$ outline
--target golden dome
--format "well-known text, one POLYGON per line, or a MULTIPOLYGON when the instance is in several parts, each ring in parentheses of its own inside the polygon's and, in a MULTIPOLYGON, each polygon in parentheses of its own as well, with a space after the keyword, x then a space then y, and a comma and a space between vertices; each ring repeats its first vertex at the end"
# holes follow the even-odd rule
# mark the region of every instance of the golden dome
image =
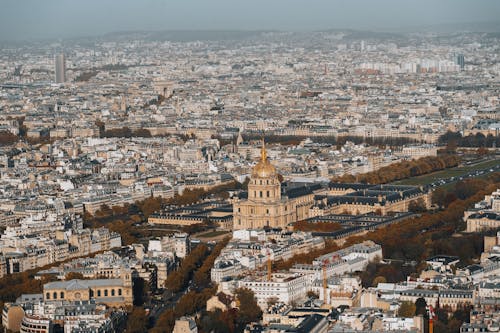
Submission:
POLYGON ((267 178, 273 177, 277 175, 276 169, 267 159, 267 150, 266 152, 264 141, 262 146, 261 153, 261 158, 259 162, 255 165, 252 171, 252 177, 267 178))

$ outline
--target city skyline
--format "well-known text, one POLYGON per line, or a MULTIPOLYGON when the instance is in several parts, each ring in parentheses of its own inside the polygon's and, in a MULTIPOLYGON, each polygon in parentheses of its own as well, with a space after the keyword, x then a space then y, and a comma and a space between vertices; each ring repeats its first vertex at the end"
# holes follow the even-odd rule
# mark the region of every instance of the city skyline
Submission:
POLYGON ((372 332, 419 333, 496 332, 500 326, 500 25, 498 1, 315 0, 235 1, 224 0, 64 1, 4 0, 0 17, 0 310, 0 332, 73 333, 175 333, 372 332))
POLYGON ((437 2, 426 0, 417 2, 388 0, 372 1, 365 0, 347 1, 331 1, 319 0, 307 1, 295 0, 289 1, 277 0, 270 3, 262 0, 245 3, 225 0, 180 2, 163 0, 140 2, 130 0, 120 1, 120 6, 114 1, 101 1, 69 2, 60 0, 38 1, 27 0, 21 2, 8 0, 3 5, 3 9, 0 15, 0 40, 7 41, 31 39, 71 38, 83 36, 93 36, 122 31, 202 30, 269 30, 306 31, 332 29, 348 29, 389 31, 439 29, 448 26, 463 26, 462 30, 498 30, 500 6, 499 2, 484 0, 475 1, 455 0, 442 0, 437 2))

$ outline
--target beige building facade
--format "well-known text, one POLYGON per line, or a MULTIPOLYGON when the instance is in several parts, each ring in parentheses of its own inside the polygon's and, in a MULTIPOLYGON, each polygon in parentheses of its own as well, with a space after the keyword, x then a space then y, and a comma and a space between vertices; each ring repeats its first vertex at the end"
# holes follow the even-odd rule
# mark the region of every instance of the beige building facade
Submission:
POLYGON ((248 197, 236 199, 233 205, 233 229, 237 230, 242 229, 255 229, 267 227, 276 228, 284 228, 291 223, 308 218, 309 210, 314 201, 314 192, 310 192, 295 196, 282 196, 282 191, 281 184, 276 169, 268 160, 265 145, 263 144, 261 152, 261 157, 257 165, 253 168, 250 181, 248 185, 248 197))
POLYGON ((77 279, 66 281, 58 281, 45 284, 43 290, 43 297, 45 302, 56 301, 88 301, 93 298, 97 303, 101 303, 111 307, 122 307, 132 305, 133 301, 132 283, 130 274, 125 274, 122 278, 118 279, 79 280, 77 279))

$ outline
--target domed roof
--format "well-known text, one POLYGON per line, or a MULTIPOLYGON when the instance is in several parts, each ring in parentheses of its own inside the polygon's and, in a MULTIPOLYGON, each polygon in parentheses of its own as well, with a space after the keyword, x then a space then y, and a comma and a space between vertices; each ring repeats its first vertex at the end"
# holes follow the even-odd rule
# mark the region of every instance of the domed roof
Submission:
POLYGON ((263 144, 261 152, 261 157, 260 161, 256 164, 252 171, 252 177, 267 178, 273 177, 277 175, 277 173, 276 169, 267 159, 267 153, 266 151, 264 141, 263 144))

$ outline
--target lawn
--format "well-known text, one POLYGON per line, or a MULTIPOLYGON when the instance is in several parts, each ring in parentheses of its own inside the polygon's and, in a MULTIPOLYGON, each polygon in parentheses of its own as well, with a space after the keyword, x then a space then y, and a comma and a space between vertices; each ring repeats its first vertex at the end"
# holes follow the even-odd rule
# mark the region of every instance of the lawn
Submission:
POLYGON ((420 176, 410 178, 394 182, 393 184, 404 185, 426 185, 434 182, 441 179, 446 179, 452 177, 459 177, 464 175, 472 171, 487 169, 496 166, 500 164, 500 159, 494 159, 481 162, 476 164, 456 167, 420 176))

